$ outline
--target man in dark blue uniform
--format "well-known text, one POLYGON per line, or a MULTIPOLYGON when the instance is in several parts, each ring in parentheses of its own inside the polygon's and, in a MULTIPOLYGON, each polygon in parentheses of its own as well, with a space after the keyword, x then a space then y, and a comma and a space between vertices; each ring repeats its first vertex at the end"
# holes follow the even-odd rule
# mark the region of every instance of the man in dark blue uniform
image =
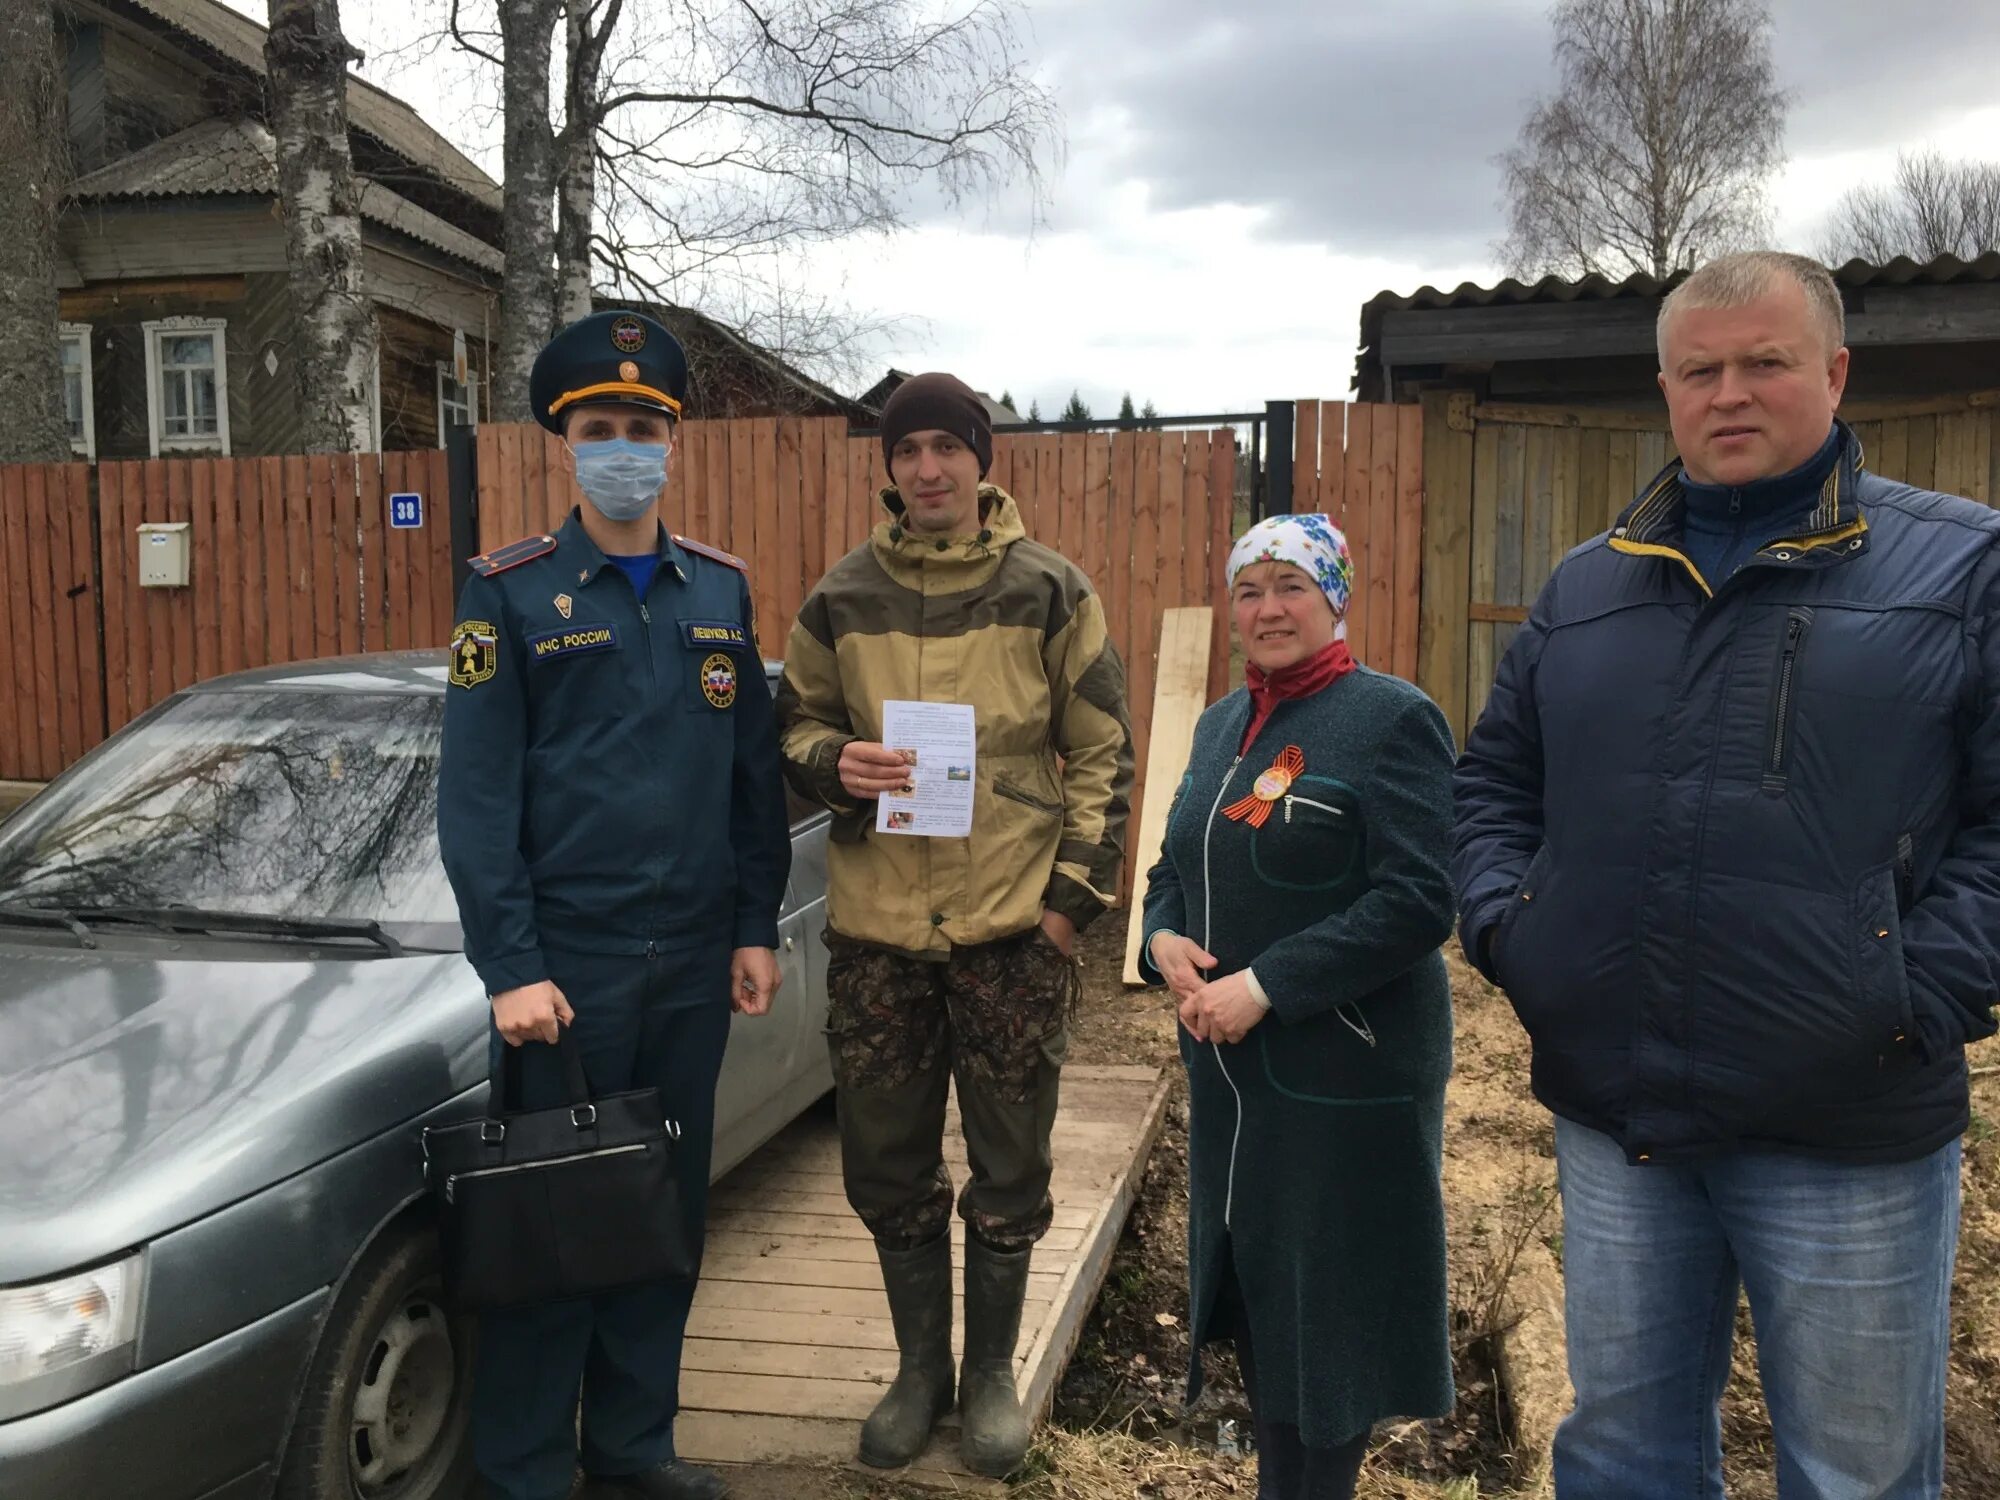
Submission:
MULTIPOLYGON (((461 910, 466 952, 492 999, 495 1073, 503 1045, 521 1047, 526 1105, 546 1108, 565 1098, 556 1048, 558 1025, 572 1026, 595 1092, 653 1086, 680 1127, 683 1193, 698 1244, 711 1155, 715 1088, 733 1011, 766 1012, 780 981, 774 951, 791 856, 771 698, 756 645, 747 580, 739 559, 665 532, 656 513, 688 380, 683 350, 661 325, 634 313, 599 313, 567 327, 539 355, 530 382, 536 418, 565 439, 585 499, 555 535, 528 538, 474 560, 451 639, 439 806, 442 855, 461 910)), ((677 1460, 672 1443, 683 1333, 695 1285, 690 1281, 487 1315, 482 1321, 472 1414, 476 1463, 494 1500, 566 1500, 575 1475, 577 1401, 588 1495, 646 1500, 711 1500, 727 1492, 717 1475, 677 1460)))

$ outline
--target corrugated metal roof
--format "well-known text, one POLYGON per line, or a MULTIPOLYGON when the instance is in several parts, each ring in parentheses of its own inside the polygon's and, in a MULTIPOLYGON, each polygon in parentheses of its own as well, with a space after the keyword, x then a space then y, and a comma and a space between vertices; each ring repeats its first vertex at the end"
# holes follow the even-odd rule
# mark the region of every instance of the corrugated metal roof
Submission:
MULTIPOLYGON (((1372 298, 1363 308, 1364 326, 1371 311, 1606 300, 1623 297, 1658 298, 1686 277, 1688 271, 1678 271, 1663 279, 1641 272, 1615 282, 1597 273, 1572 281, 1551 276, 1529 284, 1510 278, 1486 288, 1467 282, 1449 291, 1426 285, 1407 295, 1385 291, 1372 298)), ((1881 266, 1855 258, 1833 272, 1836 282, 1845 287, 1913 284, 1946 284, 1963 281, 2000 281, 2000 251, 1989 251, 1969 263, 1949 254, 1924 263, 1901 256, 1881 266)))
MULTIPOLYGON (((369 134, 413 164, 428 169, 448 184, 497 213, 502 207, 502 193, 498 184, 428 124, 407 104, 371 84, 350 76, 347 90, 350 125, 369 134)), ((216 0, 130 0, 131 4, 182 31, 261 79, 265 74, 264 45, 267 29, 216 0)))
MULTIPOLYGON (((74 181, 68 191, 72 200, 89 202, 222 195, 278 196, 279 188, 275 164, 275 142, 267 127, 252 119, 209 119, 165 138, 74 181)), ((375 181, 363 180, 360 206, 365 219, 406 235, 498 276, 505 263, 500 250, 411 202, 375 181)))
MULTIPOLYGON (((1362 306, 1356 368, 1358 385, 1379 341, 1382 313, 1393 311, 1660 298, 1689 274, 1685 269, 1662 279, 1642 272, 1617 281, 1595 273, 1570 281, 1551 276, 1529 284, 1510 277, 1488 287, 1466 282, 1449 291, 1426 285, 1409 294, 1382 291, 1362 306)), ((2000 281, 2000 251, 1989 251, 1969 262, 1948 254, 1922 263, 1904 256, 1879 265, 1855 258, 1833 271, 1836 283, 1845 288, 2000 281)))

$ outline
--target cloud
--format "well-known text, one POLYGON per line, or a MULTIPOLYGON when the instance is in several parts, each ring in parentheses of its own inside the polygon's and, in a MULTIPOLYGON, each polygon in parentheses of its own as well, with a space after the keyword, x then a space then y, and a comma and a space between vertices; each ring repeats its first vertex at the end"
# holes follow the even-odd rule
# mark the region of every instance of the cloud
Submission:
MULTIPOLYGON (((1795 158, 1910 144, 1951 129, 1962 114, 1995 104, 1994 59, 2000 52, 2000 5, 1952 0, 1899 0, 1890 10, 1873 0, 1777 0, 1773 7, 1776 61, 1781 80, 1795 95, 1788 122, 1788 143, 1795 158)), ((2000 141, 1990 141, 1986 155, 2000 155, 2000 141)))
MULTIPOLYGON (((1072 176, 1058 191, 1054 220, 1086 223, 1104 182, 1143 181, 1157 210, 1236 204, 1263 209, 1266 237, 1322 243, 1340 253, 1390 256, 1422 263, 1482 258, 1502 230, 1496 156, 1514 142, 1531 102, 1555 84, 1548 7, 1539 0, 1473 5, 1457 0, 1411 0, 1395 6, 1304 0, 1262 0, 1232 20, 1193 0, 1149 0, 1142 26, 1119 0, 1064 0, 1036 8, 1036 34, 1072 119, 1072 176)), ((1995 102, 1991 60, 2000 50, 2000 5, 1967 6, 1962 0, 1906 0, 1889 26, 1877 0, 1774 0, 1773 48, 1779 81, 1793 93, 1787 140, 1802 183, 1821 180, 1823 159, 1949 137, 1967 112, 1995 102)))
POLYGON ((1065 45, 1054 58, 1066 93, 1118 111, 1134 125, 1113 161, 1116 168, 1149 186, 1161 210, 1232 202, 1269 210, 1265 232, 1274 238, 1324 243, 1346 253, 1458 258, 1479 253, 1495 233, 1497 180, 1490 159, 1512 139, 1523 111, 1549 71, 1546 28, 1537 9, 1521 5, 1468 5, 1422 0, 1395 6, 1333 6, 1311 0, 1265 0, 1238 20, 1215 21, 1214 12, 1172 0, 1148 11, 1143 37, 1123 20, 1124 55, 1105 69, 1087 67, 1088 57, 1120 54, 1106 13, 1083 30, 1087 46, 1065 45))

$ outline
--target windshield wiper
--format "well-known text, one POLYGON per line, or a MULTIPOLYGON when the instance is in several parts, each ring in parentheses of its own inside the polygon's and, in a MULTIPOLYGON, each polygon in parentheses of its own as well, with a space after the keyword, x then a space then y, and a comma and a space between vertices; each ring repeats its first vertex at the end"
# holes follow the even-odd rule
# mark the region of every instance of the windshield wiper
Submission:
POLYGON ((0 920, 12 920, 36 925, 61 927, 73 934, 85 949, 95 949, 98 945, 89 928, 72 913, 60 908, 6 904, 0 904, 0 920))
POLYGON ((151 925, 170 931, 230 933, 288 939, 360 938, 377 944, 389 958, 405 957, 405 946, 373 919, 323 918, 298 918, 171 905, 159 907, 119 906, 83 909, 95 920, 151 925))

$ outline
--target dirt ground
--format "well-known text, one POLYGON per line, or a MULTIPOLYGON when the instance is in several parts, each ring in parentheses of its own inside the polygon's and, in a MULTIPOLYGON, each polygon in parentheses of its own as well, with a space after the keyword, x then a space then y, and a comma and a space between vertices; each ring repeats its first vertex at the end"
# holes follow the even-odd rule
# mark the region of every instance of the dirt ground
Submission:
MULTIPOLYGON (((1361 1490, 1364 1500, 1520 1500, 1546 1493, 1546 1444, 1569 1399, 1561 1354, 1560 1223, 1549 1118, 1528 1094, 1528 1045, 1502 995, 1454 961, 1456 1061, 1448 1098, 1444 1173, 1450 1235, 1451 1298, 1459 1405, 1447 1420, 1378 1427, 1361 1490)), ((1012 1487, 1020 1500, 1191 1500, 1256 1492, 1241 1388, 1228 1353, 1210 1352, 1208 1390, 1192 1412, 1180 1400, 1186 1373, 1186 1095, 1177 1091, 1104 1287, 1026 1470, 1012 1487)), ((1964 1207, 1956 1278, 1947 1431, 1946 1500, 1990 1500, 2000 1492, 2000 1056, 1975 1052, 1973 1125, 1965 1141, 1964 1207)), ((1160 992, 1126 991, 1120 981, 1125 923, 1121 913, 1098 924, 1084 939, 1086 998, 1071 1045, 1075 1062, 1154 1063, 1179 1074, 1172 1016, 1160 992)), ((1726 1465, 1733 1500, 1775 1500, 1769 1421, 1756 1390, 1754 1343, 1745 1312, 1725 1414, 1726 1465)), ((845 1472, 756 1469, 734 1477, 741 1500, 913 1500, 926 1492, 845 1472)))

